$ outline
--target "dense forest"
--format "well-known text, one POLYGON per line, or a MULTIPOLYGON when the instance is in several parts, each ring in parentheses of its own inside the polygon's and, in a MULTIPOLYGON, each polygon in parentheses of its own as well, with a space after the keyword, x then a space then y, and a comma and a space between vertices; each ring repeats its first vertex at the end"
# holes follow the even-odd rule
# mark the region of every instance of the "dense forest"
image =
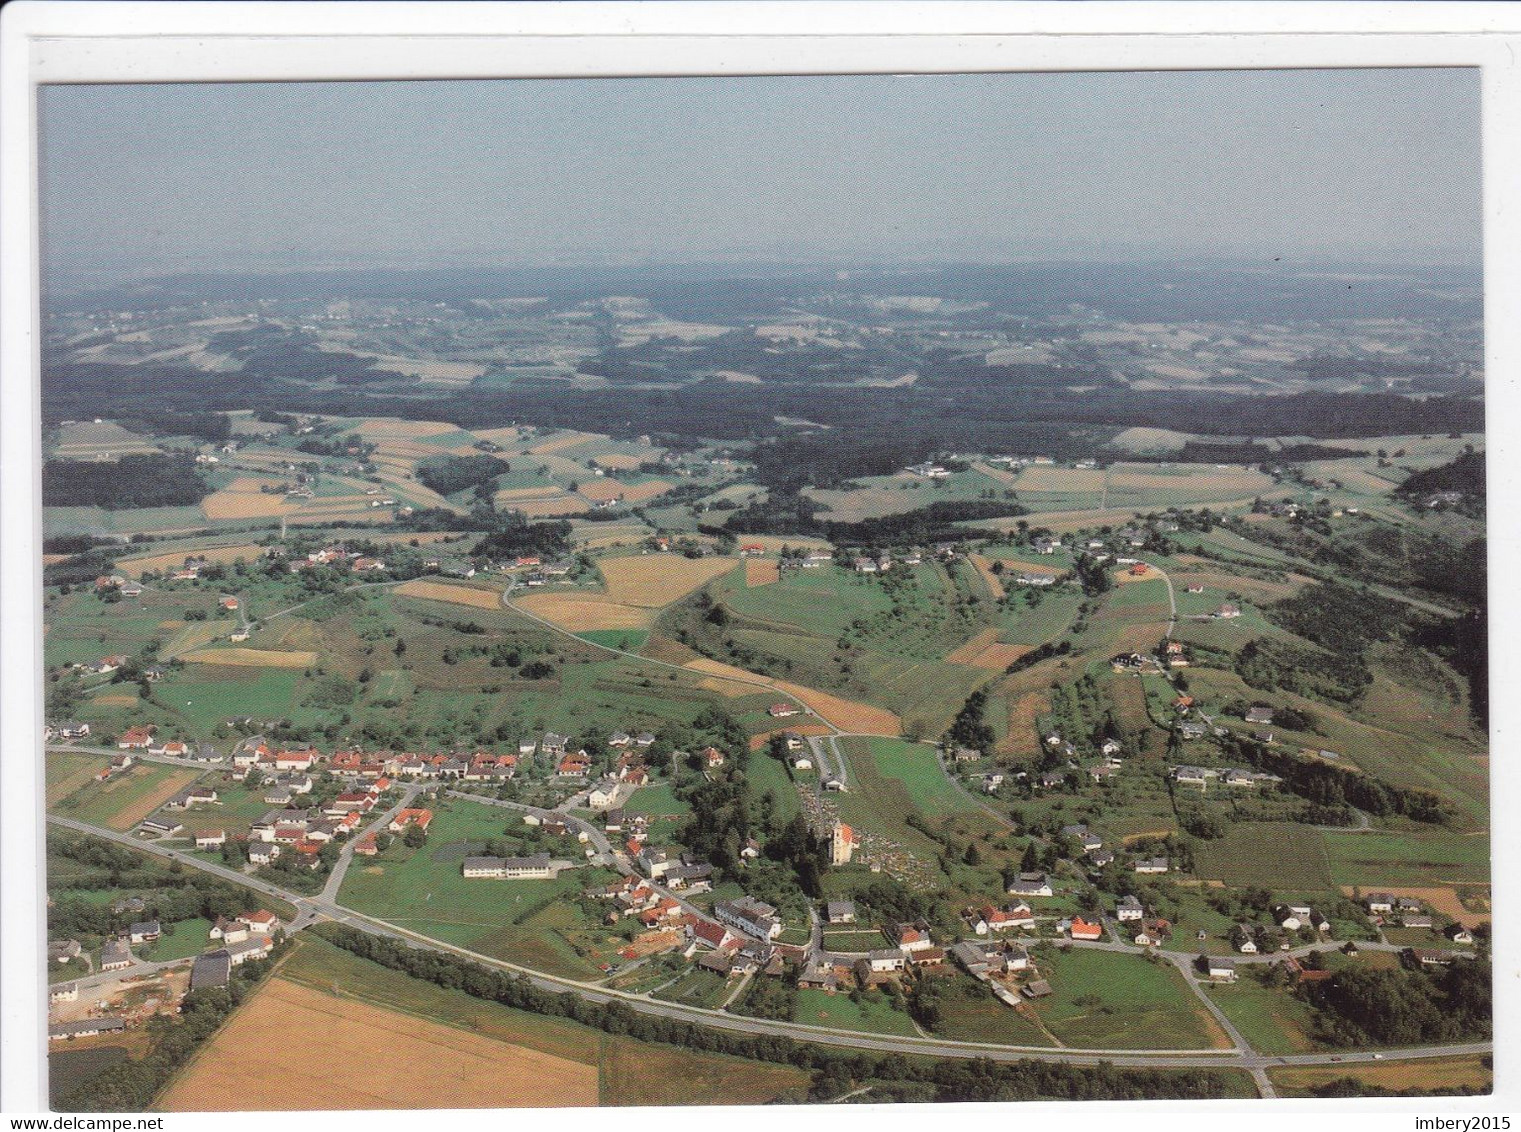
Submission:
POLYGON ((111 509, 196 505, 211 490, 190 456, 174 454, 124 455, 115 462, 49 460, 43 465, 42 500, 44 506, 94 506, 111 509))

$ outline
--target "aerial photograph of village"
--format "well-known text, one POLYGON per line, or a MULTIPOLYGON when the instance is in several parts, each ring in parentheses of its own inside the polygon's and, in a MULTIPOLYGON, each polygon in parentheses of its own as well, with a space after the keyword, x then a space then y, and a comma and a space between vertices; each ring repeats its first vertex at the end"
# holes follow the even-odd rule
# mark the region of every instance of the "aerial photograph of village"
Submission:
POLYGON ((1474 1095, 1492 1090, 1484 341, 1476 75, 1426 70, 49 87, 40 91, 42 567, 49 1092, 59 1111, 154 1112, 1474 1095))

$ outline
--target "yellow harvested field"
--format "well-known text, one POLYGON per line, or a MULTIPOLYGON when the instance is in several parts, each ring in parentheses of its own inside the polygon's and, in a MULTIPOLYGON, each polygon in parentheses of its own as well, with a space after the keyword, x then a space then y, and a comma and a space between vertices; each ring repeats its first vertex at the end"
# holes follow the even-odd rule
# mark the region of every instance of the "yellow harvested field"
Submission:
POLYGON ((1134 567, 1121 567, 1116 573, 1115 578, 1116 584, 1127 584, 1161 579, 1161 573, 1149 565, 1143 564, 1145 568, 1141 573, 1133 573, 1134 567))
POLYGON ((503 506, 507 509, 517 511, 530 518, 545 518, 581 514, 590 510, 590 504, 582 497, 565 492, 553 497, 521 501, 504 501, 503 506))
POLYGON ((225 519, 267 517, 280 514, 285 505, 285 498, 282 492, 260 491, 265 487, 279 487, 283 481, 266 477, 240 475, 225 487, 202 499, 201 507, 208 519, 225 519))
POLYGON ((671 638, 656 633, 650 635, 640 653, 650 659, 677 665, 687 665, 691 660, 699 659, 700 655, 693 649, 671 638))
POLYGON ((1110 441, 1111 447, 1123 449, 1136 453, 1159 452, 1181 449, 1184 444, 1192 438, 1189 434, 1160 428, 1137 426, 1122 431, 1110 441))
POLYGON ((479 439, 491 442, 501 446, 511 445, 519 439, 520 431, 517 427, 509 426, 500 428, 483 430, 473 430, 473 434, 479 439))
POLYGON ((773 686, 799 699, 822 719, 847 733, 871 734, 896 736, 901 734, 902 727, 900 717, 885 709, 844 699, 813 689, 783 681, 773 681, 773 686))
POLYGON ((202 663, 238 667, 261 667, 304 668, 312 666, 317 660, 317 653, 310 651, 285 651, 233 648, 208 648, 188 652, 180 658, 187 663, 202 663))
POLYGON ((752 686, 758 683, 770 686, 775 682, 770 678, 757 675, 746 670, 705 657, 701 657, 685 663, 682 667, 716 676, 731 678, 749 682, 752 686))
POLYGON ((389 440, 404 440, 437 435, 458 431, 458 426, 451 423, 442 422, 412 421, 390 418, 372 418, 362 422, 350 431, 367 440, 379 443, 389 440))
POLYGON ((1017 490, 1035 492, 1086 492, 1097 493, 1103 490, 1105 473, 1101 470, 1069 468, 1042 465, 1025 467, 1014 482, 1017 490))
POLYGON ((1206 492, 1232 495, 1269 489, 1274 485, 1271 477, 1253 469, 1231 468, 1226 470, 1208 469, 1195 474, 1120 470, 1121 465, 1110 470, 1110 487, 1112 491, 1123 490, 1177 491, 1195 494, 1206 492))
POLYGON ((561 593, 542 593, 514 599, 514 603, 518 608, 573 633, 610 629, 644 629, 653 623, 654 614, 649 610, 584 595, 561 593))
POLYGON ((479 364, 450 361, 414 359, 391 356, 373 355, 379 368, 410 376, 415 376, 425 381, 434 381, 446 383, 467 383, 485 373, 487 368, 479 364))
POLYGON ((990 478, 1009 486, 1013 486, 1018 478, 1016 474, 980 461, 971 463, 972 469, 990 478))
POLYGON ((662 609, 715 578, 733 569, 737 560, 731 557, 716 557, 693 559, 672 555, 659 554, 598 559, 597 565, 606 580, 608 600, 617 603, 662 609))
MULTIPOLYGON (((165 801, 190 785, 202 774, 201 770, 183 769, 171 772, 160 781, 157 786, 118 811, 104 822, 107 827, 120 832, 129 830, 160 807, 165 801)), ((110 793, 116 788, 124 786, 128 779, 113 774, 113 779, 102 786, 102 793, 110 793)), ((146 774, 151 769, 141 764, 133 769, 134 776, 140 771, 146 774)))
POLYGON ((598 1102, 598 1066, 570 1060, 349 999, 342 999, 275 977, 247 1000, 158 1101, 164 1111, 287 1111, 323 1109, 395 1109, 595 1106, 598 1102), (314 1056, 314 1035, 320 1035, 321 1056, 314 1056))
POLYGON ((1064 572, 1064 567, 1049 561, 1038 562, 1019 559, 1001 558, 1006 572, 1038 574, 1054 576, 1064 572))
POLYGON ((745 578, 747 587, 756 587, 775 583, 780 580, 780 565, 775 559, 756 558, 752 557, 745 560, 745 578))
POLYGON ((950 663, 965 664, 969 663, 971 658, 996 641, 999 630, 992 628, 988 628, 979 633, 946 656, 945 660, 950 663))
POLYGON ((167 569, 174 569, 182 566, 188 554, 203 557, 211 562, 224 565, 230 564, 241 558, 251 562, 263 554, 265 548, 245 544, 234 546, 180 550, 175 552, 134 558, 120 559, 116 562, 116 568, 129 574, 141 575, 145 571, 160 572, 167 569))
POLYGON ((1480 1055, 1461 1056, 1375 1063, 1282 1067, 1270 1068, 1267 1074, 1284 1096, 1311 1096, 1310 1089, 1350 1076, 1363 1083, 1391 1090, 1449 1088, 1481 1093, 1492 1087, 1493 1073, 1484 1066, 1480 1055))
POLYGON ((641 462, 640 458, 632 455, 616 453, 595 457, 593 462, 603 468, 613 470, 637 470, 641 462))
POLYGON ((93 696, 89 701, 92 707, 129 707, 139 703, 139 695, 116 692, 108 692, 93 696))
POLYGON ((596 434, 573 431, 567 431, 528 449, 528 453, 535 455, 549 454, 592 441, 606 439, 596 434))
POLYGON ((395 593, 400 596, 412 597, 485 609, 502 609, 501 592, 463 585, 419 579, 413 579, 396 588, 395 593))
POLYGON ((1013 700, 1008 704, 1006 733, 1004 743, 1008 750, 1014 754, 1038 753, 1039 745, 1036 729, 1037 719, 1051 710, 1050 698, 1043 692, 1028 692, 1013 700))
POLYGON ((539 486, 497 490, 494 497, 499 502, 517 500, 527 500, 552 498, 561 493, 559 488, 539 486))
POLYGON ((632 485, 608 478, 598 478, 582 482, 577 490, 579 494, 592 501, 619 500, 628 504, 636 504, 648 501, 670 490, 672 486, 668 481, 654 480, 632 485))
POLYGON ((992 596, 996 600, 1001 600, 1005 595, 1005 589, 1001 578, 993 572, 991 562, 983 556, 978 554, 969 554, 968 559, 982 578, 992 596))

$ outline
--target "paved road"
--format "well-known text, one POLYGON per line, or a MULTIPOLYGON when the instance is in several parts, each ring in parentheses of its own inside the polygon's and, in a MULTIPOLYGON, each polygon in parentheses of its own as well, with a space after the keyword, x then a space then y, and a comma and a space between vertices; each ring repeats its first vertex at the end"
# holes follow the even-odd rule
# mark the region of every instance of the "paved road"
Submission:
POLYGON ((113 970, 109 972, 99 972, 76 979, 67 981, 75 983, 82 992, 127 978, 145 978, 169 969, 190 965, 193 961, 193 957, 151 962, 136 958, 130 967, 113 970))
MULTIPOLYGON (((806 1025, 745 1018, 707 1009, 663 1002, 585 982, 545 975, 529 968, 438 941, 381 920, 350 911, 321 898, 308 897, 205 861, 76 821, 49 815, 47 821, 160 855, 286 901, 303 911, 321 912, 321 917, 433 950, 461 955, 487 966, 525 975, 534 985, 556 992, 570 990, 593 1002, 619 1001, 640 1012, 701 1023, 721 1029, 760 1035, 780 1034, 829 1046, 950 1057, 982 1057, 1002 1061, 1030 1059, 1082 1064, 1105 1062, 1123 1066, 1181 1067, 1236 1067, 1255 1072, 1271 1066, 1349 1064, 1379 1060, 1402 1060, 1492 1052, 1489 1042, 1380 1051, 1303 1054, 1275 1057, 1248 1050, 1105 1050, 1014 1046, 902 1036, 879 1036, 806 1025)), ((1134 951, 1120 944, 1097 944, 1104 949, 1134 951)))

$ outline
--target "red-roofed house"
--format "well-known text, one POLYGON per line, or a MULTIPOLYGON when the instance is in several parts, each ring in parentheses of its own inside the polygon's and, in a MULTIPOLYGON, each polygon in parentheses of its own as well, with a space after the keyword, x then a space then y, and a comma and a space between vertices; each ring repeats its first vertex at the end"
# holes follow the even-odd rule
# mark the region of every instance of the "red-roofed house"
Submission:
POLYGON ((700 920, 690 926, 693 943, 701 943, 713 948, 721 950, 731 947, 738 939, 724 926, 704 920, 700 920))
POLYGON ((1102 939, 1104 934, 1102 923, 1098 922, 1090 923, 1079 917, 1074 917, 1069 928, 1069 933, 1072 939, 1077 940, 1097 941, 1102 939))
POLYGON ((119 749, 128 750, 145 750, 149 748, 155 728, 151 725, 131 727, 118 737, 117 745, 119 749))
POLYGON ((315 749, 305 749, 303 750, 282 750, 276 753, 274 760, 275 768, 281 770, 309 770, 321 757, 315 749))
POLYGON ((360 838, 355 844, 354 851, 355 855, 367 856, 374 856, 379 852, 378 843, 373 833, 360 838))
POLYGON ((705 766, 710 769, 716 768, 723 765, 725 761, 725 755, 715 747, 709 746, 702 750, 701 755, 705 766))
POLYGON ((784 718, 799 714, 801 713, 801 709, 795 704, 788 702, 779 702, 772 705, 768 710, 769 715, 775 718, 784 718))
POLYGON ((591 762, 589 757, 583 752, 577 752, 563 756, 557 767, 557 775, 563 777, 584 778, 589 774, 591 762))
POLYGON ((410 825, 417 825, 425 834, 433 817, 431 810, 424 808, 402 809, 389 824, 388 829, 393 833, 401 833, 410 825))

